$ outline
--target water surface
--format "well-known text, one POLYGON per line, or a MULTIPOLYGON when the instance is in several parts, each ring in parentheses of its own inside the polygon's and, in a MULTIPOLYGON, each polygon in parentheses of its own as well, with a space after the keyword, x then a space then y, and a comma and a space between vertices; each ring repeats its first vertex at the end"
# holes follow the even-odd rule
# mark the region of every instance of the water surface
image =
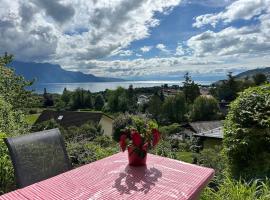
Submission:
MULTIPOLYGON (((47 91, 47 92, 52 93, 59 93, 59 94, 63 92, 64 88, 66 88, 69 90, 73 91, 78 88, 82 88, 86 90, 90 90, 92 92, 96 92, 103 91, 107 89, 115 89, 120 86, 124 88, 128 88, 130 84, 131 85, 135 88, 147 87, 160 86, 166 84, 170 85, 168 86, 175 85, 182 85, 182 81, 125 81, 123 82, 97 82, 77 83, 53 83, 35 84, 30 88, 34 90, 34 92, 41 94, 42 93, 43 93, 45 87, 47 91)), ((208 85, 213 82, 211 81, 197 81, 197 83, 207 85, 208 85)))

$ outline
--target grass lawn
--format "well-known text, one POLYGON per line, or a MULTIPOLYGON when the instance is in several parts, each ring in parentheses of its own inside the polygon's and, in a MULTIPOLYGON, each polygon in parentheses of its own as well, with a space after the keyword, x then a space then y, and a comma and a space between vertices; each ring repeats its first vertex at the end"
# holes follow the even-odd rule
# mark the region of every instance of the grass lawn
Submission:
POLYGON ((186 152, 182 151, 184 152, 178 152, 176 153, 177 159, 178 160, 189 163, 192 163, 193 159, 192 154, 194 153, 190 152, 186 152))
POLYGON ((30 114, 32 115, 27 115, 25 116, 25 120, 29 125, 33 125, 39 116, 41 114, 30 114))

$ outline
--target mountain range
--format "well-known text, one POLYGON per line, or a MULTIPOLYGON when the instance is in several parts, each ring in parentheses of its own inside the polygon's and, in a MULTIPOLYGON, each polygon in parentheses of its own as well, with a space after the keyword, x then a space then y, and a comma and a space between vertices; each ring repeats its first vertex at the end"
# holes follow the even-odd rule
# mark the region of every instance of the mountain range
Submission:
POLYGON ((234 77, 241 79, 242 79, 247 77, 252 78, 252 76, 254 76, 256 74, 261 73, 266 75, 269 81, 270 79, 270 67, 267 67, 263 68, 259 68, 246 71, 239 74, 234 77))
POLYGON ((16 74, 19 75, 23 76, 26 80, 36 80, 36 82, 41 83, 73 83, 78 82, 76 83, 85 82, 109 82, 124 81, 123 79, 104 77, 98 77, 91 74, 85 74, 81 72, 68 71, 63 69, 60 65, 47 63, 24 62, 18 61, 13 61, 13 62, 9 64, 10 68, 14 69, 16 74))

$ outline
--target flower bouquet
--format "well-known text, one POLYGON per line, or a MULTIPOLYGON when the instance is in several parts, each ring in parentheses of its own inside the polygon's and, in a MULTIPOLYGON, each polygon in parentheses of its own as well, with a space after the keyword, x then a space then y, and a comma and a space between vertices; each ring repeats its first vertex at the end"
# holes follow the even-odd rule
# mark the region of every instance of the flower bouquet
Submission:
POLYGON ((154 121, 148 120, 143 119, 139 117, 134 117, 133 116, 131 125, 128 126, 121 130, 121 132, 119 144, 123 153, 128 148, 128 152, 129 164, 133 166, 139 166, 146 165, 147 152, 150 148, 151 149, 157 145, 160 139, 160 134, 158 130, 157 129, 157 125, 154 121))

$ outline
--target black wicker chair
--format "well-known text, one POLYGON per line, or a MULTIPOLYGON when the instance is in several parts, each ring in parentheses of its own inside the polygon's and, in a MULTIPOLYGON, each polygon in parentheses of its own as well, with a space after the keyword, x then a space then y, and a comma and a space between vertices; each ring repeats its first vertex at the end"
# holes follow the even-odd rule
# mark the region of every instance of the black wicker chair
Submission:
POLYGON ((63 139, 58 128, 24 135, 17 137, 4 139, 9 150, 15 173, 17 187, 21 188, 57 175, 71 169, 71 166, 68 158, 63 139))

